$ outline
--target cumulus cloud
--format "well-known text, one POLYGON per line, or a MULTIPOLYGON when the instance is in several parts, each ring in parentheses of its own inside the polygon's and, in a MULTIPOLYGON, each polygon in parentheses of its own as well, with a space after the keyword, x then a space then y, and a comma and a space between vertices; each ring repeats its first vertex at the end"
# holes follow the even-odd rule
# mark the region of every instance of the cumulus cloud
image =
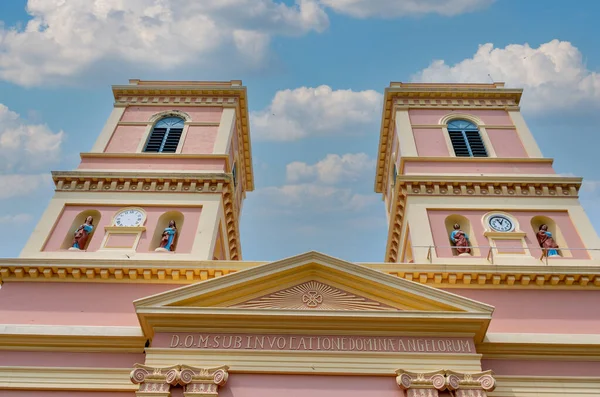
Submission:
POLYGON ((181 65, 214 63, 216 59, 208 57, 217 51, 225 49, 225 61, 237 56, 255 63, 267 53, 270 37, 277 35, 296 36, 312 31, 321 32, 329 26, 328 16, 317 0, 297 0, 293 6, 274 0, 98 0, 76 1, 52 0, 28 0, 27 11, 31 17, 24 29, 0 27, 0 78, 26 86, 38 85, 50 81, 70 80, 90 70, 94 64, 105 62, 114 64, 147 65, 152 69, 167 70, 181 65))
POLYGON ((445 16, 452 16, 464 13, 476 11, 492 4, 495 0, 379 0, 375 1, 371 0, 321 0, 322 3, 339 13, 346 14, 351 16, 360 18, 375 17, 383 17, 388 18, 413 15, 420 15, 432 13, 439 14, 445 16))
POLYGON ((31 195, 40 188, 51 186, 52 180, 50 174, 11 174, 9 175, 0 175, 0 200, 26 196, 31 195))
POLYGON ((31 214, 21 213, 17 214, 0 216, 0 224, 12 225, 31 222, 33 218, 31 214))
POLYGON ((313 136, 340 134, 348 135, 366 131, 371 124, 378 121, 381 115, 381 109, 382 95, 376 91, 370 90, 356 92, 351 90, 333 90, 330 86, 323 85, 315 88, 303 87, 292 90, 288 89, 277 92, 269 106, 265 110, 251 113, 251 120, 253 131, 253 138, 261 140, 286 141, 291 141, 313 136))
POLYGON ((50 130, 48 126, 41 124, 29 124, 17 114, 4 105, 0 103, 0 172, 8 173, 34 171, 43 168, 49 164, 58 160, 61 146, 64 138, 64 132, 60 131, 55 133, 50 130))
POLYGON ((329 154, 323 159, 312 165, 302 162, 295 162, 289 163, 286 167, 286 177, 288 182, 295 182, 304 181, 312 179, 320 183, 329 184, 334 184, 347 181, 356 181, 366 175, 370 175, 374 172, 375 160, 371 158, 365 153, 349 153, 341 156, 337 154, 329 154))
POLYGON ((258 189, 256 193, 261 199, 267 201, 270 209, 280 212, 284 209, 291 211, 303 210, 313 213, 326 213, 344 211, 358 211, 379 201, 376 195, 369 195, 359 194, 348 188, 341 188, 330 186, 326 186, 313 183, 305 183, 303 184, 292 184, 275 187, 276 186, 258 189))
POLYGON ((580 51, 569 42, 553 40, 534 49, 527 44, 512 44, 502 48, 494 48, 494 44, 488 43, 480 46, 474 56, 452 65, 446 64, 444 60, 436 60, 413 77, 413 81, 426 82, 488 82, 491 75, 495 81, 505 81, 508 87, 524 87, 523 106, 534 111, 563 109, 582 105, 596 108, 600 107, 600 73, 587 69, 580 51))

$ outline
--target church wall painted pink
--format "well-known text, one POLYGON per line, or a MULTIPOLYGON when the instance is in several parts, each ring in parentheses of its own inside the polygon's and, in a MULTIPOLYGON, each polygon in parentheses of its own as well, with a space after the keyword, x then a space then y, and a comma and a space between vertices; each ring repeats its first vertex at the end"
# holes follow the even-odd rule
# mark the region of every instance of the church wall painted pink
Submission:
POLYGON ((20 283, 5 283, 0 290, 0 317, 8 324, 55 325, 102 326, 130 326, 139 327, 139 322, 132 302, 138 299, 177 288, 181 285, 158 284, 106 283, 54 283, 22 282, 20 283))
POLYGON ((504 125, 502 126, 514 125, 507 111, 503 110, 481 109, 462 109, 455 111, 448 111, 448 109, 409 109, 409 117, 412 124, 430 125, 439 124, 440 120, 447 115, 453 113, 470 114, 482 120, 485 125, 504 125))
POLYGON ((107 153, 136 153, 140 142, 143 138, 148 126, 144 125, 118 125, 115 130, 104 152, 107 153))
POLYGON ((600 291, 594 290, 586 291, 582 290, 504 289, 447 289, 448 292, 472 299, 495 307, 488 333, 529 333, 552 334, 600 334, 600 291))
MULTIPOLYGON (((450 247, 449 235, 445 225, 445 219, 450 215, 459 214, 467 218, 470 223, 477 242, 478 246, 489 246, 488 238, 484 236, 483 216, 491 211, 486 210, 474 211, 462 210, 458 212, 450 210, 445 210, 429 209, 428 214, 430 225, 433 235, 434 242, 436 246, 448 248, 436 248, 436 253, 438 257, 452 257, 452 251, 450 247)), ((525 240, 533 257, 538 258, 542 255, 536 237, 537 230, 534 231, 531 225, 531 219, 535 216, 545 216, 555 221, 561 232, 569 248, 585 248, 569 216, 568 212, 552 211, 515 211, 511 212, 505 211, 517 219, 521 230, 527 233, 525 240)), ((573 259, 588 259, 587 253, 582 250, 575 250, 571 252, 573 259)), ((484 257, 487 256, 487 249, 481 249, 480 255, 484 257)), ((569 258, 555 258, 556 261, 567 260, 569 258)), ((516 242, 514 246, 518 246, 516 242)))
MULTIPOLYGON (((66 236, 71 233, 76 216, 85 210, 93 210, 100 211, 101 219, 94 219, 94 231, 88 244, 87 251, 97 251, 100 247, 105 234, 104 227, 110 225, 115 214, 124 207, 118 206, 101 206, 95 205, 83 206, 67 205, 64 209, 56 223, 43 250, 48 251, 60 251, 66 236)), ((177 253, 190 253, 199 222, 201 207, 163 207, 139 207, 146 211, 147 216, 145 224, 147 230, 143 232, 137 247, 137 252, 151 252, 157 247, 150 247, 150 243, 154 235, 159 217, 167 211, 180 211, 184 216, 184 225, 178 225, 179 233, 177 248, 177 253)), ((164 253, 155 253, 159 255, 164 253)))
POLYGON ((0 355, 0 366, 25 366, 48 367, 57 367, 66 366, 67 362, 69 367, 88 368, 132 368, 135 363, 143 363, 145 359, 144 353, 109 353, 87 352, 22 351, 8 351, 3 351, 0 355))
POLYGON ((156 158, 157 154, 153 154, 151 158, 138 157, 132 158, 127 158, 113 157, 109 158, 95 157, 84 157, 77 169, 103 169, 126 170, 154 170, 159 171, 163 170, 184 171, 202 171, 221 172, 225 170, 225 160, 221 158, 174 158, 169 156, 164 158, 156 158))
POLYGON ((484 160, 464 162, 442 161, 431 162, 425 159, 421 160, 404 162, 403 174, 451 173, 464 174, 539 174, 547 175, 555 173, 551 163, 525 162, 492 162, 484 160))
POLYGON ((443 130, 440 128, 431 128, 423 129, 419 128, 413 130, 417 151, 419 156, 423 156, 446 157, 450 155, 443 130))
POLYGON ((506 129, 500 129, 486 128, 486 131, 491 142, 497 157, 504 158, 524 158, 528 157, 524 147, 518 135, 516 130, 506 129))
POLYGON ((168 111, 177 110, 187 113, 193 122, 220 122, 223 107, 190 107, 164 106, 141 106, 131 106, 127 107, 120 121, 129 122, 147 122, 157 113, 168 111))
POLYGON ((218 130, 218 126, 195 126, 193 125, 188 127, 187 133, 183 145, 181 153, 185 154, 212 154, 213 152, 218 130))

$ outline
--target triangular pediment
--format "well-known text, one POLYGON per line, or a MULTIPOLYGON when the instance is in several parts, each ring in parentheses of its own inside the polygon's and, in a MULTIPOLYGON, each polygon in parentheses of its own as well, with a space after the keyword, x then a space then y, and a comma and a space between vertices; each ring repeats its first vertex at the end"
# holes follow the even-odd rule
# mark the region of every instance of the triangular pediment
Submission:
POLYGON ((146 334, 152 334, 155 329, 173 329, 177 327, 197 328, 214 327, 221 321, 224 327, 236 327, 251 322, 254 326, 271 322, 288 327, 310 327, 312 323, 323 325, 328 321, 336 323, 344 319, 344 326, 361 321, 361 326, 377 327, 379 322, 389 329, 422 327, 438 320, 448 330, 449 324, 468 324, 471 334, 485 332, 494 307, 441 290, 397 277, 372 269, 315 252, 309 252, 304 254, 247 269, 138 300, 134 302, 138 316, 146 334))

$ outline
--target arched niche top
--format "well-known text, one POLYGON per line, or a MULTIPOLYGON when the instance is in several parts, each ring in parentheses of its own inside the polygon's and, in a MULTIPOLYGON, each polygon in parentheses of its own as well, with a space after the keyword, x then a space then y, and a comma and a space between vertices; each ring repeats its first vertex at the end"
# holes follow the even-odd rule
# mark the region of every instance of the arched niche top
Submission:
POLYGON ((544 224, 547 225, 548 229, 552 234, 553 238, 559 247, 558 251, 560 256, 565 257, 572 257, 572 252, 565 248, 568 248, 568 245, 560 228, 556 222, 551 218, 547 216, 539 215, 531 218, 530 223, 534 233, 534 240, 537 244, 537 233, 539 232, 540 226, 544 224))
POLYGON ((448 114, 444 116, 439 120, 439 124, 446 126, 450 121, 455 120, 464 120, 468 121, 472 123, 477 127, 486 126, 481 119, 471 114, 454 112, 448 114))
POLYGON ((511 221, 513 225, 513 229, 506 233, 522 232, 519 222, 515 216, 509 213, 502 211, 491 211, 487 213, 482 217, 482 224, 486 232, 496 232, 496 230, 492 229, 489 223, 490 219, 491 218, 496 215, 499 215, 507 218, 511 221))
MULTIPOLYGON (((467 235, 471 250, 470 255, 473 256, 480 256, 480 251, 473 228, 469 219, 463 215, 455 214, 451 214, 446 217, 444 223, 445 228, 448 241, 452 244, 450 240, 450 236, 454 229, 454 224, 459 224, 461 228, 467 235)), ((452 252, 453 256, 458 256, 457 248, 452 248, 452 252)))
POLYGON ((160 120, 161 119, 171 117, 176 117, 181 118, 186 122, 191 122, 192 120, 190 116, 185 112, 178 110, 167 110, 169 111, 164 111, 154 114, 149 120, 149 122, 153 124, 160 120))
POLYGON ((114 215, 112 218, 111 222, 111 226, 118 226, 116 223, 117 218, 121 214, 123 214, 128 211, 132 211, 139 212, 141 215, 141 221, 136 225, 134 226, 143 226, 146 221, 147 215, 145 210, 139 207, 123 207, 125 208, 120 208, 114 215))
POLYGON ((164 229, 168 226, 170 221, 172 220, 176 221, 177 233, 174 238, 173 247, 172 251, 176 251, 179 238, 183 227, 184 221, 184 215, 179 211, 174 210, 163 213, 159 218, 156 225, 151 241, 149 248, 149 251, 155 251, 160 245, 161 240, 164 229))

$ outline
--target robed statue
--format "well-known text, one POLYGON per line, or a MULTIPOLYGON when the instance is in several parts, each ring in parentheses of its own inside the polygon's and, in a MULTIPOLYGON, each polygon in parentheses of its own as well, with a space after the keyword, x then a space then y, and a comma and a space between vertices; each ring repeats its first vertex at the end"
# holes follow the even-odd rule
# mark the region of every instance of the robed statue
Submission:
POLYGON ((459 255, 467 254, 468 256, 471 252, 470 243, 469 244, 468 236, 465 232, 461 230, 459 224, 454 224, 453 229, 455 229, 451 232, 450 239, 452 243, 453 243, 458 254, 459 255))
POLYGON ((89 237, 93 230, 93 216, 88 216, 85 221, 85 223, 79 226, 75 231, 73 241, 70 250, 84 250, 89 237))
POLYGON ((174 245, 177 232, 176 222, 173 220, 171 220, 167 228, 165 228, 161 236, 160 246, 154 251, 174 251, 174 245))
POLYGON ((542 224, 539 228, 538 232, 536 235, 538 242, 544 253, 547 257, 554 256, 559 256, 558 249, 559 248, 553 237, 552 232, 548 231, 548 227, 546 224, 542 224))

